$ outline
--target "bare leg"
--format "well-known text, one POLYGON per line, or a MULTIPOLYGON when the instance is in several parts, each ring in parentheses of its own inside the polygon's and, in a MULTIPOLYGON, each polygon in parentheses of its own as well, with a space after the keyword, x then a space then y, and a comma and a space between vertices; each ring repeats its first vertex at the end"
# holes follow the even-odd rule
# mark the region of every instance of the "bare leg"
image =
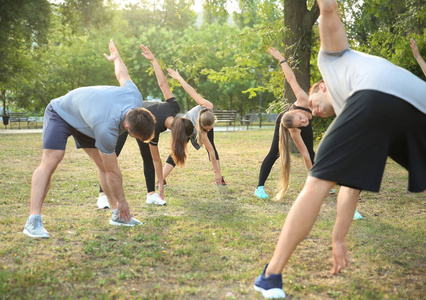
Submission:
POLYGON ((43 149, 43 154, 41 163, 38 167, 33 174, 31 184, 31 194, 30 215, 41 214, 41 208, 50 186, 51 177, 56 169, 58 165, 64 157, 65 151, 59 150, 43 149))
POLYGON ((303 189, 292 206, 287 217, 283 227, 278 241, 272 258, 265 272, 265 276, 269 276, 271 274, 281 274, 291 255, 298 245, 307 235, 310 231, 317 217, 324 199, 325 199, 331 188, 336 184, 333 182, 327 181, 308 176, 307 180, 303 189))
POLYGON ((174 168, 174 166, 166 162, 163 169, 163 176, 164 180, 165 180, 167 176, 171 173, 174 168))
POLYGON ((108 196, 111 195, 111 191, 107 182, 106 173, 103 164, 102 160, 99 154, 99 150, 96 148, 83 148, 88 155, 90 156, 97 166, 98 168, 98 176, 100 184, 105 195, 107 196, 110 207, 113 210, 117 208, 117 203, 113 201, 110 200, 113 198, 108 196))

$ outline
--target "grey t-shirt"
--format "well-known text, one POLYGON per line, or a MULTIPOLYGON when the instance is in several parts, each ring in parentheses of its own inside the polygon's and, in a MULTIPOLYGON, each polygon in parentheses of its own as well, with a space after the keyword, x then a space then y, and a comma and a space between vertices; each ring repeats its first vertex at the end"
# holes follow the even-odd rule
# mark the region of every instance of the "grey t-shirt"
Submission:
POLYGON ((132 108, 142 107, 143 103, 142 96, 134 83, 129 80, 125 82, 123 86, 95 86, 78 88, 61 97, 52 100, 51 103, 55 111, 71 126, 82 133, 96 140, 95 146, 104 154, 114 154, 118 136, 125 130, 122 124, 125 114, 132 108))
POLYGON ((400 98, 408 102, 421 111, 426 114, 426 82, 422 80, 407 70, 395 65, 387 60, 379 57, 352 50, 348 49, 338 52, 332 52, 321 49, 318 56, 318 65, 325 83, 333 101, 333 105, 336 115, 339 115, 344 102, 352 95, 356 92, 362 90, 374 90, 389 94, 400 98))
POLYGON ((207 109, 205 107, 198 105, 196 106, 184 114, 184 117, 190 119, 194 126, 193 133, 190 138, 191 140, 191 142, 194 147, 194 148, 198 150, 201 146, 198 144, 197 139, 197 131, 196 126, 200 111, 203 109, 207 109))

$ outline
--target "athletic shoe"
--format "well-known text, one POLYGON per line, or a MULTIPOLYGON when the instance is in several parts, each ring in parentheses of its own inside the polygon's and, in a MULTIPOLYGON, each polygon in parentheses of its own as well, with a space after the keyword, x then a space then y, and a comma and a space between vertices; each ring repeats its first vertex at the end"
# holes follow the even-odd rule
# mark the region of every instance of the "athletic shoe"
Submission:
POLYGON ((335 190, 333 189, 331 189, 329 193, 330 194, 335 194, 335 190))
POLYGON ((363 219, 362 215, 356 210, 354 214, 353 220, 354 219, 355 220, 359 219, 363 219))
POLYGON ((254 283, 254 289, 262 294, 266 298, 271 299, 284 298, 286 297, 285 293, 282 288, 282 274, 272 274, 265 278, 265 272, 268 265, 266 265, 261 275, 257 277, 254 283))
POLYGON ((28 218, 24 228, 23 233, 28 235, 29 237, 36 238, 49 238, 49 234, 45 229, 43 226, 42 222, 41 215, 32 215, 28 217, 28 218))
POLYGON ((213 183, 219 186, 223 186, 227 185, 225 181, 223 175, 220 183, 221 184, 217 184, 216 182, 213 183))
POLYGON ((142 222, 132 217, 131 217, 130 221, 124 221, 124 219, 120 219, 119 217, 119 213, 118 209, 114 209, 112 212, 112 216, 109 222, 110 225, 123 226, 129 226, 142 225, 142 222))
MULTIPOLYGON (((159 187, 159 182, 157 181, 156 185, 156 189, 160 188, 159 187)), ((164 183, 164 187, 168 186, 167 185, 167 183, 165 179, 163 182, 164 183)))
POLYGON ((107 196, 105 195, 98 197, 97 202, 97 204, 98 208, 103 209, 110 208, 110 207, 107 196))
POLYGON ((266 193, 264 187, 265 186, 258 186, 254 193, 254 195, 261 199, 267 199, 269 197, 266 193))
POLYGON ((151 195, 147 194, 147 196, 146 203, 149 204, 162 205, 166 205, 166 201, 161 199, 159 195, 156 193, 155 193, 151 195))

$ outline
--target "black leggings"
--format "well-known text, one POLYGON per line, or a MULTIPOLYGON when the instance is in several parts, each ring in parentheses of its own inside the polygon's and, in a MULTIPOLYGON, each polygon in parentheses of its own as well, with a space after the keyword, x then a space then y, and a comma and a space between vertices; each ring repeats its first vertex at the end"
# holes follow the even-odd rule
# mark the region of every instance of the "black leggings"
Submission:
MULTIPOLYGON (((263 161, 261 166, 259 175, 258 186, 264 186, 265 183, 269 175, 274 164, 279 157, 280 156, 279 151, 279 130, 282 117, 285 112, 281 112, 278 116, 276 121, 275 126, 274 134, 271 146, 269 152, 263 161)), ((314 162, 315 153, 313 149, 313 134, 311 124, 301 129, 301 136, 308 150, 311 159, 312 165, 314 162)))
MULTIPOLYGON (((207 132, 207 135, 210 142, 211 143, 215 153, 216 160, 219 160, 219 156, 214 143, 214 129, 212 128, 211 130, 207 132)), ((176 165, 171 155, 170 154, 165 162, 175 167, 176 165)), ((210 161, 210 156, 207 150, 208 157, 210 161)), ((190 140, 191 139, 188 139, 188 143, 190 140)))
MULTIPOLYGON (((137 141, 143 161, 143 169, 146 183, 147 193, 155 191, 155 170, 149 146, 149 144, 143 142, 137 139, 137 141)), ((118 157, 126 141, 128 135, 127 131, 119 136, 116 147, 115 152, 118 157)), ((100 192, 103 192, 102 188, 100 186, 100 192)))

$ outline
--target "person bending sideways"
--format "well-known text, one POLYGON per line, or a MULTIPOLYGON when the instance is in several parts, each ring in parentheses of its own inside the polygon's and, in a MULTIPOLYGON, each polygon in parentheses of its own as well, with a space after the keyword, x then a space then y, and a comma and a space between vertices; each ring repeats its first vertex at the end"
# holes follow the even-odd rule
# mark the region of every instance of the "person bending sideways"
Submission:
POLYGON ((331 272, 336 275, 347 265, 347 252, 345 244, 345 237, 351 224, 357 204, 357 193, 361 190, 379 192, 385 164, 388 156, 409 171, 408 190, 412 192, 426 192, 426 130, 426 82, 404 69, 394 65, 385 59, 350 50, 346 33, 338 13, 338 7, 335 0, 317 0, 320 10, 319 28, 321 43, 321 48, 318 58, 318 65, 324 81, 311 89, 309 97, 310 106, 314 115, 327 116, 336 113, 337 117, 329 127, 316 153, 315 163, 310 171, 304 186, 291 208, 285 221, 273 255, 261 274, 254 282, 254 288, 267 298, 284 298, 285 294, 282 288, 282 272, 296 247, 309 233, 317 217, 324 199, 335 184, 342 185, 338 197, 336 222, 334 226, 332 241, 334 264, 331 272))
POLYGON ((110 55, 104 54, 107 59, 114 63, 116 76, 120 86, 95 86, 78 88, 61 97, 52 100, 45 110, 42 136, 43 148, 42 161, 32 176, 30 214, 25 225, 23 232, 33 238, 41 237, 48 238, 49 234, 43 226, 41 216, 41 208, 50 186, 51 177, 64 156, 68 137, 73 135, 77 148, 83 148, 96 164, 100 183, 109 200, 112 210, 111 225, 119 225, 132 226, 142 223, 131 217, 129 205, 125 198, 122 185, 122 177, 114 150, 120 133, 127 132, 132 136, 143 142, 149 142, 154 136, 155 119, 151 113, 142 107, 142 96, 132 81, 115 45, 112 39, 109 44, 110 55))

